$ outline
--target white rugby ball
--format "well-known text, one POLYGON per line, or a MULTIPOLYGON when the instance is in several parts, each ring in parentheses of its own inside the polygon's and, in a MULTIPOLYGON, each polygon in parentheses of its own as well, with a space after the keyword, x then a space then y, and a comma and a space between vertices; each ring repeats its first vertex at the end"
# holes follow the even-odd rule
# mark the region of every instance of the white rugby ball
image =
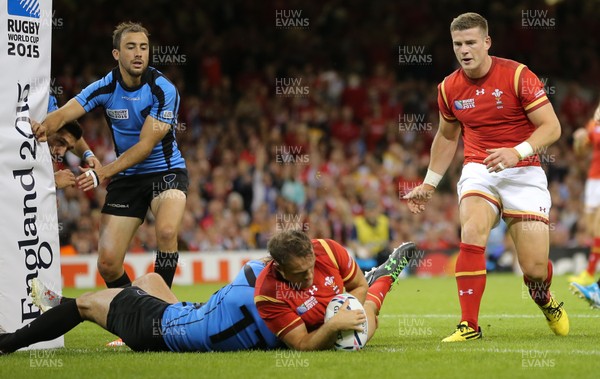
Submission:
MULTIPOLYGON (((366 320, 362 326, 364 331, 360 332, 352 330, 341 331, 339 332, 334 346, 336 350, 351 351, 361 350, 365 345, 367 341, 368 331, 368 325, 366 320)), ((326 310, 324 322, 326 322, 334 316, 339 310, 345 301, 348 299, 349 303, 347 309, 352 310, 360 310, 364 312, 364 309, 361 303, 353 296, 349 294, 338 294, 330 302, 326 310)))

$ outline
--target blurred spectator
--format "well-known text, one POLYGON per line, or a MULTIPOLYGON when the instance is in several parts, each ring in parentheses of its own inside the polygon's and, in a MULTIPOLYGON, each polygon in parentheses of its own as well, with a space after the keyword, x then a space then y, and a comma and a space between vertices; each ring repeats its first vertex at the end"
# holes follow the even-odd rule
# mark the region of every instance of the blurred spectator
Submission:
POLYGON ((362 270, 365 271, 382 264, 388 257, 391 251, 389 244, 392 239, 392 232, 389 219, 381 210, 378 204, 372 200, 368 200, 364 206, 364 215, 355 216, 354 221, 352 235, 349 245, 355 253, 357 263, 362 270))

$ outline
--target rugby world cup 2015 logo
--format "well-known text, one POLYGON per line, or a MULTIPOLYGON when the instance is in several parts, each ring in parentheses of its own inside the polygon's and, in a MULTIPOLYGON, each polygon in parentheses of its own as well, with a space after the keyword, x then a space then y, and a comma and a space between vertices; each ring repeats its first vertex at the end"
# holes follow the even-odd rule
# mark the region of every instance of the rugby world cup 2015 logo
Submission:
POLYGON ((27 17, 40 19, 40 8, 38 0, 8 0, 7 7, 7 11, 9 15, 27 17))
POLYGON ((455 100, 454 102, 454 106, 456 110, 461 110, 473 108, 475 107, 475 99, 471 98, 472 99, 455 100))
MULTIPOLYGON (((9 17, 9 23, 12 23, 12 28, 9 24, 9 32, 19 33, 23 32, 25 35, 30 34, 30 39, 32 33, 21 28, 21 25, 28 25, 33 26, 32 22, 36 24, 35 28, 50 26, 54 29, 61 28, 63 27, 64 21, 62 17, 56 17, 55 10, 50 11, 42 9, 39 0, 7 0, 7 5, 6 9, 9 16, 16 16, 19 18, 9 17), (29 18, 29 20, 24 20, 20 18, 29 18)), ((36 36, 40 35, 36 32, 34 32, 36 36)), ((34 41, 22 41, 25 42, 36 42, 34 41)), ((47 3, 44 0, 42 4, 47 3)), ((9 36, 13 36, 13 34, 9 34, 9 36)))

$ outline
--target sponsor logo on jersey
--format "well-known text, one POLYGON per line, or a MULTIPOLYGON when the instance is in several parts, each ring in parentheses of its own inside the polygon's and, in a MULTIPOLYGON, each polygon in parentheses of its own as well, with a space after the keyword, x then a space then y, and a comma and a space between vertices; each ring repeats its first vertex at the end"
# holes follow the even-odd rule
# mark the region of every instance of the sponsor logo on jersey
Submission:
POLYGON ((166 183, 170 183, 174 181, 176 177, 176 174, 172 173, 168 174, 163 176, 163 181, 166 183))
POLYGON ((129 119, 128 110, 129 109, 107 109, 106 112, 108 116, 112 119, 129 119))
POLYGON ((138 96, 139 97, 134 97, 122 96, 122 99, 129 101, 138 101, 142 98, 138 96))
POLYGON ((30 0, 26 1, 22 0, 8 0, 7 9, 8 14, 16 16, 20 16, 40 19, 40 9, 38 0, 30 0))
POLYGON ((475 108, 475 99, 471 98, 472 99, 456 100, 454 101, 454 105, 456 110, 462 110, 466 109, 475 108))
POLYGON ((481 88, 483 89, 478 89, 476 90, 476 94, 477 96, 485 94, 485 89, 481 88))
POLYGON ((107 203, 106 206, 116 208, 129 208, 129 204, 123 204, 111 203, 107 203))
POLYGON ((170 119, 174 118, 174 116, 173 112, 169 110, 166 110, 161 112, 161 117, 165 119, 170 119))

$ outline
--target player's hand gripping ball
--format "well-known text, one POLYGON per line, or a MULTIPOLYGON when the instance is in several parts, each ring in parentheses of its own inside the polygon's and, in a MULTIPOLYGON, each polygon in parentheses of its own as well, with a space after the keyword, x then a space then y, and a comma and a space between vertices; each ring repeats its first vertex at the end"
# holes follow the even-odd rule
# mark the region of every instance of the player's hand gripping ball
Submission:
MULTIPOLYGON (((368 325, 366 319, 362 326, 363 330, 362 332, 351 330, 341 331, 339 332, 334 346, 336 350, 351 351, 361 350, 365 345, 367 341, 368 331, 368 325)), ((362 304, 353 296, 349 294, 338 294, 330 302, 326 310, 324 322, 326 322, 336 314, 347 299, 349 300, 348 310, 360 310, 364 311, 362 304)))

